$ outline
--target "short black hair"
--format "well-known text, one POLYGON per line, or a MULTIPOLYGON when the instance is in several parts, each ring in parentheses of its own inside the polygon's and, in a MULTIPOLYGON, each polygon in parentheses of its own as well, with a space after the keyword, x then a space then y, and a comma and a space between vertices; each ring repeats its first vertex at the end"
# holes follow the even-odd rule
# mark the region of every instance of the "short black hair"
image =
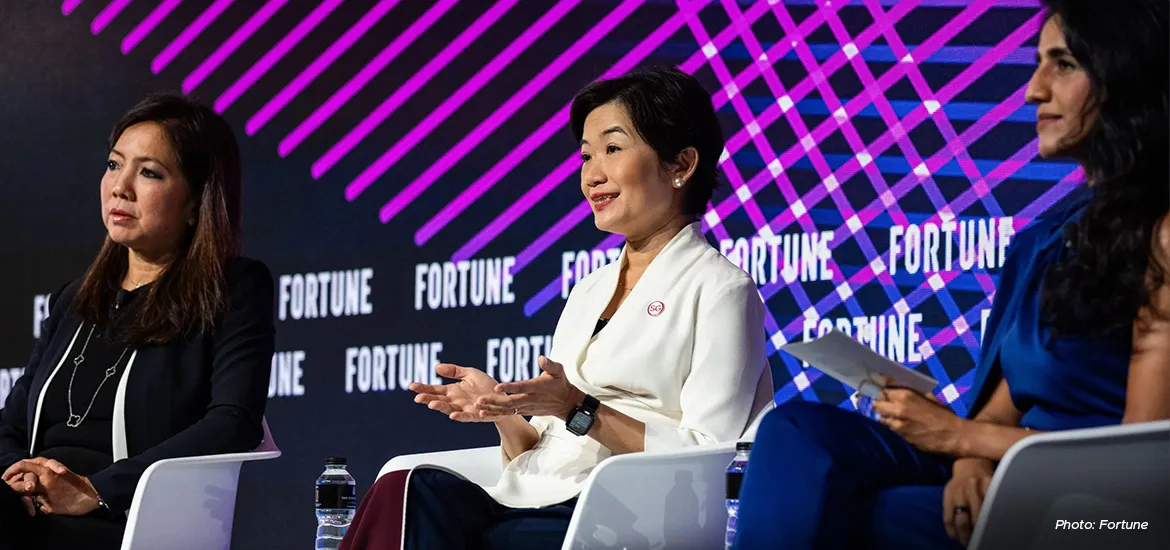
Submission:
POLYGON ((582 139, 585 119, 596 108, 614 102, 624 107, 638 134, 652 148, 663 165, 674 162, 681 151, 693 146, 698 152, 698 163, 691 179, 686 183, 685 214, 698 216, 704 213, 713 193, 719 183, 718 162, 725 145, 725 138, 712 104, 710 95, 693 76, 673 67, 665 66, 651 66, 637 69, 621 77, 591 83, 578 92, 571 105, 571 126, 576 142, 582 139))

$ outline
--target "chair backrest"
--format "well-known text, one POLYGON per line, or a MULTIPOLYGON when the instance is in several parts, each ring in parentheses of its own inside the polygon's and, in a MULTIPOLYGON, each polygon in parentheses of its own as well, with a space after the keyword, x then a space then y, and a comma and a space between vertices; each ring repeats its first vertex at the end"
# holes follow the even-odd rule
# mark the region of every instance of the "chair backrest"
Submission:
POLYGON ((742 441, 753 441, 760 425, 767 414, 775 408, 775 403, 770 399, 757 414, 753 420, 749 425, 740 439, 742 441))
POLYGON ((280 451, 273 439, 265 416, 262 420, 263 432, 263 438, 261 444, 254 450, 257 452, 280 451))
MULTIPOLYGON (((1101 544, 1090 530, 1057 529, 1058 520, 1091 519, 1095 529, 1099 520, 1149 521, 1151 526, 1170 515, 1170 470, 1167 466, 1167 445, 1170 441, 1170 421, 1144 423, 1046 433, 1025 438, 1011 447, 998 467, 978 518, 969 549, 1028 548, 1076 548, 1101 544)), ((1136 546, 1110 543, 1109 547, 1132 548, 1136 546)), ((1120 531, 1100 531, 1115 538, 1120 531)))

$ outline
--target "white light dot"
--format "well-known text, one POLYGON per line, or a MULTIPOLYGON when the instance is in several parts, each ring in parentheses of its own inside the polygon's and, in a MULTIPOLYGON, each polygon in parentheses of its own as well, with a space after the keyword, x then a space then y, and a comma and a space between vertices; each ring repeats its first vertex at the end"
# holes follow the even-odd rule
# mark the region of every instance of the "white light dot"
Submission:
POLYGON ((764 52, 759 55, 757 59, 758 61, 763 63, 767 63, 769 59, 766 52, 764 52))
POLYGON ((928 279, 929 286, 936 292, 940 290, 945 287, 945 283, 942 278, 939 274, 936 273, 931 275, 928 279))
POLYGON ((785 345, 787 341, 782 331, 777 331, 771 338, 772 343, 774 348, 779 348, 785 345))
POLYGON ((906 63, 913 63, 914 59, 912 55, 908 53, 908 54, 904 56, 901 60, 901 62, 906 63))
POLYGON ((784 95, 777 99, 777 103, 783 111, 781 112, 786 112, 793 107, 794 104, 792 100, 788 95, 784 95))
POLYGON ((750 136, 753 137, 757 136, 760 132, 760 127, 757 121, 751 121, 746 127, 747 130, 750 136))
POLYGON ((802 201, 798 199, 789 207, 792 211, 796 218, 801 218, 808 212, 802 201))
POLYGON ((722 163, 726 161, 730 158, 730 154, 728 150, 724 148, 721 154, 719 159, 719 163, 722 163))
POLYGON ((702 51, 704 55, 708 60, 715 56, 718 52, 717 47, 713 43, 709 42, 702 47, 702 51))
POLYGON ((896 202, 896 198, 894 196, 892 192, 887 190, 881 195, 881 199, 884 205, 887 207, 893 206, 896 202))
POLYGON ((805 135, 801 140, 801 144, 806 152, 814 148, 816 144, 815 141, 811 135, 805 135))
POLYGON ((853 43, 851 42, 846 44, 843 48, 843 50, 847 57, 847 59, 851 59, 858 54, 858 47, 853 43))
POLYGON ((948 384, 942 391, 943 396, 948 403, 952 403, 960 397, 959 393, 953 384, 948 384))
POLYGON ((908 305, 903 298, 894 304, 894 308, 896 312, 900 315, 905 315, 909 313, 910 309, 908 305))
POLYGON ((718 213, 714 210, 710 210, 704 217, 708 227, 712 228, 717 226, 721 221, 718 213))
POLYGON ((940 109, 940 103, 935 100, 929 100, 924 102, 924 105, 927 110, 929 114, 933 114, 940 109))
POLYGON ((836 290, 837 294, 841 297, 842 300, 848 300, 853 294, 852 290, 847 281, 838 286, 836 290))
POLYGON ((807 319, 815 319, 819 318, 819 314, 817 312, 814 307, 810 307, 803 312, 803 316, 807 319))
POLYGON ((808 389, 811 385, 805 373, 801 372, 796 375, 793 379, 793 381, 797 388, 801 391, 808 389))
POLYGON ((829 192, 835 191, 839 187, 839 183, 835 175, 831 174, 824 180, 824 184, 829 192))
POLYGON ((854 233, 863 228, 863 224, 857 215, 852 215, 846 222, 847 227, 854 233))
POLYGON ((724 90, 727 95, 729 99, 734 97, 738 94, 739 90, 738 86, 733 82, 727 84, 724 88, 724 90))
POLYGON ((930 174, 929 170, 924 163, 921 163, 915 167, 913 171, 914 171, 915 175, 919 176, 924 178, 929 176, 930 174))
POLYGON ((863 168, 872 162, 873 158, 871 154, 863 151, 863 152, 857 154, 857 158, 860 164, 863 168))
POLYGON ((848 116, 844 108, 840 106, 833 114, 834 118, 839 122, 837 123, 844 122, 848 117, 848 116))
POLYGON ((765 239, 770 239, 776 235, 772 230, 769 225, 765 225, 760 227, 758 231, 759 236, 765 239))
POLYGON ((746 185, 742 185, 736 189, 736 194, 741 202, 745 202, 749 201, 752 197, 752 192, 746 185))
POLYGON ((885 272, 886 268, 884 261, 881 260, 881 258, 875 258, 870 264, 870 270, 876 275, 885 272))
POLYGON ((768 164, 768 168, 772 176, 776 177, 783 172, 783 167, 779 159, 774 159, 768 164))
POLYGON ((968 331, 970 327, 964 317, 959 317, 954 321, 953 325, 956 331, 956 335, 961 335, 968 331))

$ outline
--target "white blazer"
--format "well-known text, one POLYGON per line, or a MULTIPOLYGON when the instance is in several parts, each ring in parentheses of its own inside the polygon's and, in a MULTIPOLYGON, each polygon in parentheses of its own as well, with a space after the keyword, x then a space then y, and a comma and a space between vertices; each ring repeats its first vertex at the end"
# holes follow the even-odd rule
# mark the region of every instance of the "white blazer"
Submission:
MULTIPOLYGON (((751 277, 716 251, 704 238, 697 221, 681 230, 657 255, 606 326, 594 337, 593 330, 616 290, 621 268, 627 260, 624 247, 619 260, 597 270, 574 287, 558 321, 549 358, 564 365, 566 376, 573 385, 616 410, 645 423, 645 451, 651 452, 739 439, 755 415, 773 401, 773 387, 765 351, 764 303, 751 277)), ((539 507, 561 503, 578 495, 589 472, 612 452, 587 435, 582 437, 568 432, 563 421, 555 417, 535 417, 530 421, 541 437, 535 447, 506 464, 499 484, 485 489, 500 503, 514 508, 539 507)))

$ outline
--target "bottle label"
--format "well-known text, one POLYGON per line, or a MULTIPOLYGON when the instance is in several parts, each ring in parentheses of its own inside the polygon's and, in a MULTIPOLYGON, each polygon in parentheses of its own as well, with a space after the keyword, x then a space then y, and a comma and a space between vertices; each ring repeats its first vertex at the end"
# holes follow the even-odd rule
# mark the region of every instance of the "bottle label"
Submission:
POLYGON ((318 484, 316 487, 316 509, 356 509, 357 504, 355 486, 350 484, 318 484))
POLYGON ((728 472, 726 476, 726 499, 738 499, 744 475, 742 472, 728 472))

